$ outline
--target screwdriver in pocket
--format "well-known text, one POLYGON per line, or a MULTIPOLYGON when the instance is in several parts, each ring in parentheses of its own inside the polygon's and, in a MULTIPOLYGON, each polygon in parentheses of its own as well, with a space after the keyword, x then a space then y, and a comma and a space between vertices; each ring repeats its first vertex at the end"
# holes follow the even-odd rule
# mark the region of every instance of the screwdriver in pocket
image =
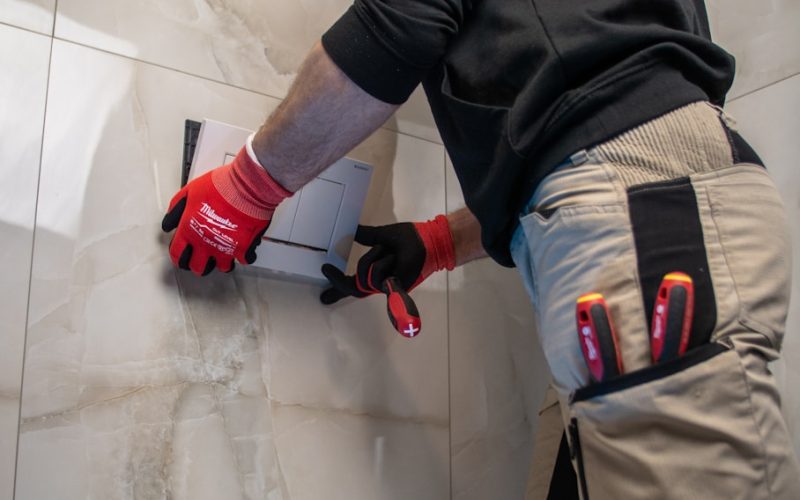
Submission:
POLYGON ((653 363, 659 363, 682 356, 686 351, 690 338, 694 306, 694 292, 693 281, 687 274, 680 272, 673 272, 665 275, 660 285, 654 308, 651 332, 651 352, 653 363))
POLYGON ((578 335, 583 355, 589 369, 591 379, 595 382, 601 382, 623 373, 623 367, 616 336, 603 295, 598 293, 589 293, 581 296, 577 299, 576 308, 578 335))

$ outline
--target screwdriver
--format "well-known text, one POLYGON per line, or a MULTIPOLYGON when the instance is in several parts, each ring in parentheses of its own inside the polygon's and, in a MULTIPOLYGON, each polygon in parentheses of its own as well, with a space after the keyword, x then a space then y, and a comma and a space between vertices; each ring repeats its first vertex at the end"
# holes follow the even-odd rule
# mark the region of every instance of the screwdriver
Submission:
POLYGON ((390 320, 394 328, 402 335, 408 338, 412 338, 418 335, 421 330, 421 318, 415 303, 394 277, 389 277, 383 281, 383 290, 387 297, 387 312, 390 320))
POLYGON ((620 355, 617 339, 603 295, 598 293, 589 293, 581 296, 577 299, 576 308, 577 326, 580 345, 593 382, 600 382, 623 373, 622 359, 620 355))
POLYGON ((673 272, 665 275, 660 285, 654 308, 651 332, 651 355, 654 363, 659 363, 682 356, 686 351, 689 341, 693 317, 694 301, 694 294, 693 281, 687 274, 680 272, 673 272))

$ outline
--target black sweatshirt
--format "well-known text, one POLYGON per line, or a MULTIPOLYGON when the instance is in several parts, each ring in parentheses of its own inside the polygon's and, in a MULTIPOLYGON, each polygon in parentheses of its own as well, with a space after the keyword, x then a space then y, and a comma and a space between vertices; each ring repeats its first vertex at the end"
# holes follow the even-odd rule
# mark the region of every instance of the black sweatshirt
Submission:
POLYGON ((382 101, 400 104, 422 82, 444 143, 453 162, 468 206, 480 222, 484 248, 500 265, 513 266, 508 246, 520 212, 541 180, 567 156, 688 103, 706 99, 721 105, 734 77, 734 58, 711 42, 704 1, 700 0, 358 0, 322 38, 323 47, 336 64, 361 88, 382 101))

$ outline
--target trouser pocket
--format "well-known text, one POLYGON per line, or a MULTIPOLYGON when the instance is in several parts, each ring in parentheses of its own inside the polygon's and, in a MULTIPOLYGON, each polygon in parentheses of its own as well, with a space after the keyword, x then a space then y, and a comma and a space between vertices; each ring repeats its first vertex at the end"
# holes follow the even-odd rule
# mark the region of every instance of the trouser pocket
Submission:
MULTIPOLYGON (((764 169, 753 165, 738 165, 728 170, 717 173, 717 177, 701 176, 694 182, 698 190, 705 190, 710 209, 709 232, 716 231, 721 252, 725 265, 712 270, 721 276, 718 281, 730 279, 733 286, 736 310, 732 315, 746 328, 760 333, 765 336, 775 351, 780 350, 785 328, 791 284, 791 248, 785 209, 775 186, 764 169)), ((714 339, 724 336, 727 332, 719 332, 714 339)))
POLYGON ((764 446, 753 417, 753 408, 739 355, 721 344, 712 343, 691 351, 680 358, 574 391, 570 400, 569 438, 571 455, 579 477, 579 484, 584 500, 613 499, 754 499, 770 498, 764 454, 764 446))

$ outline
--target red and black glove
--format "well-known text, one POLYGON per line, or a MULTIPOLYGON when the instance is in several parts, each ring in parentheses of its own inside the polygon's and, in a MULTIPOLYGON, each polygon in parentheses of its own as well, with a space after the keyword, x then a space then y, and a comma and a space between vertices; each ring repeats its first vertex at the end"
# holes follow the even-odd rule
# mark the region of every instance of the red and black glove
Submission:
POLYGON ((231 163, 215 169, 190 182, 172 198, 168 211, 162 222, 162 228, 166 233, 178 228, 170 244, 169 252, 172 262, 182 269, 190 270, 198 275, 207 275, 217 266, 221 272, 231 272, 234 267, 234 258, 243 264, 250 264, 256 260, 255 250, 267 229, 277 204, 292 194, 275 181, 264 168, 253 159, 244 146, 231 163))
POLYGON ((455 252, 453 240, 446 217, 441 214, 429 222, 399 223, 379 227, 359 226, 355 236, 355 242, 372 247, 358 262, 356 276, 347 276, 334 266, 327 264, 322 267, 322 272, 332 285, 320 295, 320 299, 323 304, 332 304, 343 298, 350 296, 360 298, 372 294, 387 293, 384 284, 388 278, 394 278, 404 290, 411 291, 434 272, 445 269, 452 270, 455 266, 455 252))

